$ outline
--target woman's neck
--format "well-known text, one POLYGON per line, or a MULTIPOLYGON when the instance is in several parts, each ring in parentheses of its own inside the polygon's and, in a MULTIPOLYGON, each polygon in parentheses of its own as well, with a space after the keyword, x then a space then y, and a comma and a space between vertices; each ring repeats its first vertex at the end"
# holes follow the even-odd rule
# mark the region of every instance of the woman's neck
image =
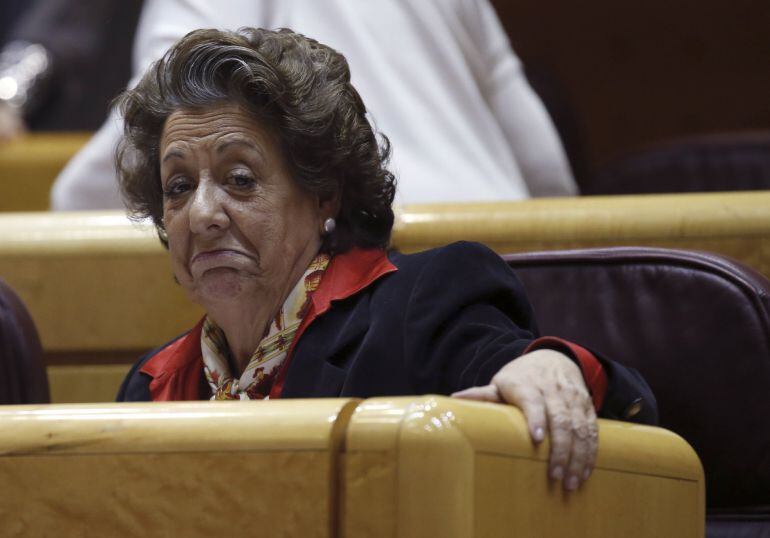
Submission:
POLYGON ((290 293, 304 273, 315 255, 314 253, 309 253, 297 261, 281 285, 275 287, 275 280, 270 287, 257 286, 252 289, 253 293, 247 293, 205 306, 207 314, 224 332, 235 365, 234 377, 239 377, 248 364, 253 354, 290 293))
POLYGON ((233 301, 221 307, 209 308, 207 314, 225 334, 229 350, 234 361, 234 369, 233 374, 236 378, 242 373, 278 311, 282 304, 282 300, 276 299, 271 301, 265 300, 233 301))

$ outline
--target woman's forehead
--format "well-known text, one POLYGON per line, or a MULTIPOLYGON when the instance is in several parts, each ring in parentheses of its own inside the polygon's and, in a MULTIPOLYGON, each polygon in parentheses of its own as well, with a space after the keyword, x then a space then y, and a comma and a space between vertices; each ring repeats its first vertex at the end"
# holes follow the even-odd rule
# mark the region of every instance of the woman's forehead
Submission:
POLYGON ((234 141, 249 142, 253 145, 260 147, 271 143, 267 130, 261 126, 256 118, 237 105, 228 104, 200 109, 181 109, 174 112, 167 118, 161 136, 160 145, 162 154, 167 147, 198 145, 215 147, 230 144, 234 141))

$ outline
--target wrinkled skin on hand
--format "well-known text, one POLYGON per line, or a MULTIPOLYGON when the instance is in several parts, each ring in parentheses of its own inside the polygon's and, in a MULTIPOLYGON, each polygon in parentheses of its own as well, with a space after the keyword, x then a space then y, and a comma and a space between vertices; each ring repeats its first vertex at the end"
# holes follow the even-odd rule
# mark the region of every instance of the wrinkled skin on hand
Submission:
POLYGON ((536 444, 542 442, 548 432, 551 444, 548 473, 552 480, 561 481, 565 490, 574 491, 590 476, 595 464, 598 445, 598 434, 597 419, 593 404, 579 367, 567 356, 555 350, 541 349, 526 354, 508 363, 493 377, 490 384, 482 387, 473 387, 451 395, 460 398, 512 404, 521 409, 526 419, 531 437, 536 444))

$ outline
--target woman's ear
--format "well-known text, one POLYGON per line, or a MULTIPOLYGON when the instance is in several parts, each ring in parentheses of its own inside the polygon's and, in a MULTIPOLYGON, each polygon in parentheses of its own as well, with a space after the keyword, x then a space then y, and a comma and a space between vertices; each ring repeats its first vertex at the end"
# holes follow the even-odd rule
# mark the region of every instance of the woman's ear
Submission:
POLYGON ((322 222, 329 218, 336 219, 340 211, 341 199, 341 193, 339 192, 325 198, 319 197, 319 212, 322 222))
POLYGON ((333 232, 336 227, 336 219, 340 210, 340 196, 338 192, 337 194, 324 198, 318 197, 318 215, 320 218, 320 236, 328 238, 333 232))

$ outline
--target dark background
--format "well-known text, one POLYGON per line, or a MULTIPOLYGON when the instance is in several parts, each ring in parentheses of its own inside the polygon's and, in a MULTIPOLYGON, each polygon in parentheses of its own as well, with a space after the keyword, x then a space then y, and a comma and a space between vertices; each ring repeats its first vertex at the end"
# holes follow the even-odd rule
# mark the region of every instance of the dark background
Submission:
POLYGON ((525 63, 536 87, 552 109, 556 109, 563 118, 555 118, 567 132, 567 145, 580 152, 587 171, 595 170, 615 158, 654 142, 691 135, 752 129, 770 129, 770 3, 766 0, 707 0, 630 2, 626 0, 492 0, 516 50, 525 63))

